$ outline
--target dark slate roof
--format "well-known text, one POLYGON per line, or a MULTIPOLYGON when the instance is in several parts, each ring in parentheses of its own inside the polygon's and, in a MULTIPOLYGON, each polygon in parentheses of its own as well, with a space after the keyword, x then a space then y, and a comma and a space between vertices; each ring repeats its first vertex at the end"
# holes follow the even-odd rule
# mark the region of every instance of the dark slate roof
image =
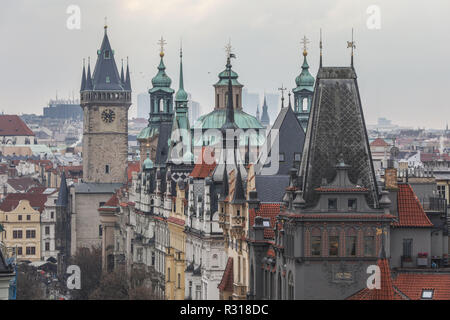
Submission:
MULTIPOLYGON (((279 145, 279 153, 283 153, 285 157, 285 161, 278 163, 278 170, 276 174, 284 175, 288 175, 290 170, 294 164, 294 155, 297 153, 302 153, 305 140, 305 133, 300 124, 295 114, 291 108, 287 107, 281 109, 266 139, 267 143, 271 143, 271 138, 277 131, 279 137, 278 141, 279 145)), ((274 148, 271 144, 269 151, 274 148)))
POLYGON ((262 202, 268 202, 272 203, 277 202, 282 202, 283 197, 285 192, 285 188, 289 186, 289 175, 256 175, 255 178, 256 190, 258 194, 258 199, 262 202))
POLYGON ((161 122, 159 130, 159 134, 156 152, 156 157, 155 164, 158 166, 165 166, 168 156, 169 152, 169 148, 168 141, 171 136, 172 130, 172 122, 161 122))
POLYGON ((68 201, 68 191, 66 179, 64 170, 61 176, 60 190, 59 188, 58 198, 56 204, 58 206, 67 207, 68 201))
POLYGON ((378 194, 373 166, 359 93, 355 70, 350 67, 321 67, 317 76, 310 118, 309 119, 303 156, 299 174, 303 179, 304 198, 308 206, 315 204, 319 196, 314 189, 320 186, 323 178, 332 181, 336 174, 336 165, 338 156, 342 153, 346 164, 351 166, 348 173, 350 180, 354 183, 361 179, 362 185, 368 189, 367 199, 369 206, 378 207, 378 194))
POLYGON ((102 44, 98 54, 97 60, 93 75, 93 90, 125 90, 125 86, 122 82, 118 71, 114 57, 114 52, 111 47, 107 33, 105 27, 105 32, 102 44), (107 77, 109 77, 109 81, 107 84, 107 77))
POLYGON ((115 193, 115 190, 119 189, 122 185, 121 183, 80 183, 75 185, 75 192, 80 194, 81 193, 91 193, 104 194, 115 193))
POLYGON ((236 175, 234 191, 233 196, 231 203, 236 204, 240 204, 244 203, 246 199, 244 190, 244 186, 241 173, 241 171, 238 166, 237 169, 237 175, 236 175))

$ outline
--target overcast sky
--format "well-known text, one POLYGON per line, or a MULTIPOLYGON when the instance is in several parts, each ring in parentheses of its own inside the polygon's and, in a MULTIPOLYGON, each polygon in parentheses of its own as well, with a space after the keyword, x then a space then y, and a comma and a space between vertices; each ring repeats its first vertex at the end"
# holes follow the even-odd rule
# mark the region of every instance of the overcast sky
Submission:
MULTIPOLYGON (((174 88, 178 88, 180 38, 183 42, 185 88, 202 106, 202 113, 213 109, 213 85, 217 80, 217 74, 224 69, 225 61, 224 47, 230 37, 237 59, 233 61, 233 68, 239 75, 239 80, 251 92, 275 92, 282 84, 291 89, 295 86, 294 78, 299 74, 302 61, 300 40, 305 34, 311 41, 308 58, 311 72, 315 77, 318 67, 319 28, 323 29, 324 51, 324 65, 337 66, 350 65, 350 55, 346 41, 351 39, 351 27, 355 28, 355 64, 367 124, 372 124, 381 116, 392 119, 394 123, 406 126, 444 128, 450 117, 449 93, 450 89, 450 0, 411 1, 405 0, 219 0, 2 0, 0 14, 0 111, 7 113, 42 113, 42 109, 57 92, 60 97, 66 97, 73 92, 79 97, 79 92, 83 58, 91 56, 94 61, 103 36, 104 16, 108 17, 108 32, 118 66, 121 59, 129 56, 134 94, 144 92, 151 86, 151 78, 156 74, 159 61, 158 39, 162 36, 167 40, 165 63, 174 88), (78 5, 81 10, 81 29, 69 30, 66 25, 69 16, 66 12, 69 5, 78 5), (372 15, 365 13, 370 5, 379 5, 381 16, 381 29, 369 29, 366 22, 372 15)), ((133 117, 136 113, 135 103, 130 111, 133 117)))

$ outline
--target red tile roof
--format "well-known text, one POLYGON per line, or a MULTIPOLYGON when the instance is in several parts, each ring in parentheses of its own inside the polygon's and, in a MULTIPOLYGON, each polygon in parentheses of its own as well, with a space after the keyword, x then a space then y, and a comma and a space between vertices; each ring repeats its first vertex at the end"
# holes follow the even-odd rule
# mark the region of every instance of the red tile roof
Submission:
POLYGON ((132 173, 135 172, 139 172, 140 170, 140 162, 138 161, 134 162, 128 162, 128 164, 127 170, 128 180, 129 184, 132 180, 132 173))
POLYGON ((379 138, 375 139, 372 143, 371 141, 370 146, 381 146, 386 147, 384 146, 389 146, 389 145, 386 141, 381 138, 379 138))
POLYGON ((380 288, 372 288, 374 289, 365 288, 359 291, 346 299, 350 300, 401 300, 402 296, 395 290, 392 279, 389 264, 387 258, 379 258, 377 264, 380 269, 380 288))
POLYGON ((38 181, 30 177, 22 177, 20 178, 11 178, 7 180, 7 183, 16 191, 21 192, 25 192, 31 188, 32 187, 42 186, 41 185, 38 181))
POLYGON ((204 147, 202 149, 201 162, 197 161, 190 175, 191 177, 198 178, 205 178, 209 176, 211 172, 215 169, 216 165, 216 164, 214 160, 211 156, 211 159, 207 159, 208 161, 205 160, 205 155, 209 155, 213 156, 212 148, 204 147), (209 161, 214 161, 213 163, 208 163, 206 162, 211 162, 209 161))
POLYGON ((34 134, 20 117, 16 115, 0 115, 0 136, 34 136, 34 134))
POLYGON ((183 226, 185 225, 185 221, 181 219, 174 217, 168 217, 167 221, 178 225, 183 226))
POLYGON ((34 193, 9 193, 0 205, 0 210, 7 212, 9 212, 15 209, 21 200, 29 200, 31 207, 36 208, 41 214, 44 209, 47 199, 48 195, 44 194, 34 193))
POLYGON ((232 292, 233 290, 234 275, 233 274, 233 258, 229 256, 226 267, 224 271, 223 276, 220 283, 218 287, 220 291, 225 291, 232 292))
POLYGON ((432 227, 433 225, 427 216, 420 202, 409 184, 398 184, 398 193, 397 197, 398 203, 398 212, 399 216, 397 222, 392 223, 393 226, 398 227, 432 227))
POLYGON ((273 230, 275 226, 276 221, 276 217, 280 214, 281 207, 281 203, 261 203, 257 211, 255 213, 255 209, 249 209, 249 219, 250 227, 254 226, 254 220, 256 216, 260 216, 264 218, 270 218, 270 228, 264 228, 264 237, 268 239, 273 239, 275 235, 273 230))
POLYGON ((394 285, 404 294, 409 298, 413 300, 418 300, 422 298, 422 291, 425 289, 429 289, 434 290, 432 300, 450 300, 450 274, 445 274, 433 273, 429 274, 409 273, 399 273, 394 281, 394 285))
POLYGON ((119 200, 116 193, 114 193, 111 197, 103 206, 98 209, 100 211, 109 211, 111 212, 116 211, 116 210, 119 205, 119 200))

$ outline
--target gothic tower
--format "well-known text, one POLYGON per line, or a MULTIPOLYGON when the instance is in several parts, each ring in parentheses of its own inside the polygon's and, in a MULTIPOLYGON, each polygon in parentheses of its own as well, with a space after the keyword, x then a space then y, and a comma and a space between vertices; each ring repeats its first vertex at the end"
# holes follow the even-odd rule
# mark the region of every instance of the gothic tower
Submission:
POLYGON ((314 77, 310 74, 309 70, 309 66, 307 62, 307 54, 306 43, 309 41, 304 37, 303 43, 305 44, 303 52, 304 59, 301 74, 295 79, 296 87, 292 91, 294 95, 294 111, 304 130, 306 133, 307 126, 311 108, 312 99, 314 91, 314 85, 315 81, 314 77))
POLYGON ((128 110, 131 104, 131 87, 129 69, 127 64, 126 78, 120 76, 114 58, 115 52, 111 48, 107 33, 107 26, 105 26, 103 41, 100 48, 97 52, 97 63, 91 77, 90 61, 86 77, 84 67, 80 92, 81 98, 81 105, 84 113, 83 136, 83 182, 102 183, 126 183, 127 154, 128 146, 128 110))
POLYGON ((268 112, 268 106, 266 100, 266 96, 264 96, 264 101, 262 109, 263 110, 262 112, 261 119, 260 121, 263 126, 268 129, 270 125, 270 118, 268 112))

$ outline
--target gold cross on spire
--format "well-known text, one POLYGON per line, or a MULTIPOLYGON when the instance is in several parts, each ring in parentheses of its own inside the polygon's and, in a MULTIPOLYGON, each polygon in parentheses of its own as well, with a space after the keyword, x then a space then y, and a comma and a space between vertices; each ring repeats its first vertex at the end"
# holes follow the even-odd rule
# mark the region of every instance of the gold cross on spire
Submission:
POLYGON ((225 49, 225 52, 227 53, 227 57, 228 59, 231 55, 232 49, 231 43, 231 39, 229 39, 229 41, 227 45, 226 45, 224 49, 225 49))
POLYGON ((303 54, 306 55, 307 53, 307 46, 310 42, 310 40, 305 36, 304 36, 301 41, 301 43, 303 46, 303 54))
POLYGON ((164 55, 164 46, 168 43, 163 39, 162 35, 161 38, 158 42, 158 45, 160 45, 160 56, 163 57, 164 55))

